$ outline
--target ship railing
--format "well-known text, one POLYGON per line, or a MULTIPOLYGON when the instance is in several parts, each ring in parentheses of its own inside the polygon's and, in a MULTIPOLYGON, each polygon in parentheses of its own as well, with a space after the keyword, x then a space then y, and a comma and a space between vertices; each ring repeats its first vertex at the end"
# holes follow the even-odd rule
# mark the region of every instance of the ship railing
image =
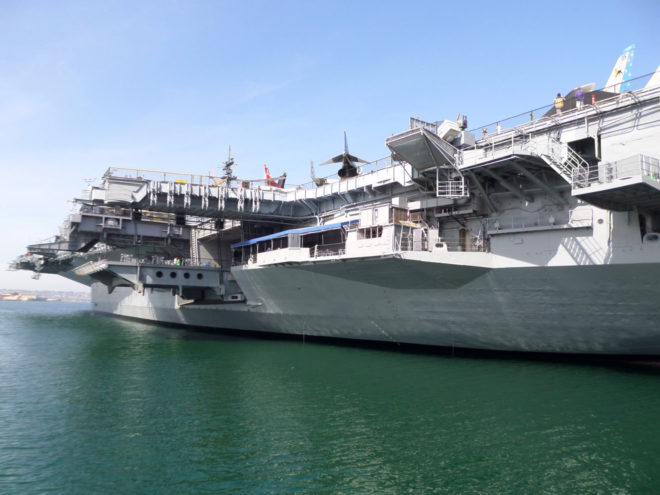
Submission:
POLYGON ((325 244, 315 245, 312 249, 312 254, 313 258, 316 258, 332 256, 340 256, 346 254, 345 242, 341 242, 343 243, 325 244))
POLYGON ((506 131, 506 136, 496 134, 488 136, 477 145, 468 149, 462 150, 460 154, 461 167, 470 167, 488 161, 493 161, 514 154, 529 154, 534 152, 536 148, 536 144, 529 134, 523 133, 516 129, 506 131))
POLYGON ((572 189, 578 189, 590 186, 592 184, 600 182, 599 164, 584 163, 582 166, 574 168, 571 173, 572 175, 572 189))
MULTIPOLYGON (((473 134, 486 136, 504 134, 513 128, 518 128, 528 132, 535 132, 538 126, 544 127, 548 121, 558 117, 563 118, 567 117, 574 118, 575 114, 591 113, 595 107, 599 107, 603 104, 617 101, 624 98, 628 98, 631 92, 648 89, 652 90, 658 88, 644 88, 647 83, 656 72, 652 72, 633 78, 626 82, 598 89, 600 91, 615 93, 612 97, 600 99, 596 98, 592 105, 589 95, 592 92, 588 91, 582 109, 575 108, 575 97, 565 98, 565 109, 560 116, 542 117, 555 106, 553 102, 492 122, 470 129, 473 134)), ((554 100, 553 96, 548 100, 554 100)))
POLYGON ((603 164, 601 166, 600 180, 604 183, 610 183, 617 179, 620 179, 640 176, 646 179, 654 181, 660 181, 660 160, 656 158, 640 154, 616 161, 603 164))
POLYGON ((422 120, 418 118, 410 117, 409 122, 409 129, 423 128, 437 135, 439 124, 438 122, 429 122, 422 120))
POLYGON ((366 164, 362 164, 358 169, 359 173, 364 175, 381 170, 392 167, 396 162, 393 160, 391 154, 390 156, 383 157, 371 162, 366 164))
POLYGON ((334 256, 342 256, 346 254, 345 242, 340 243, 319 244, 309 247, 278 247, 273 249, 269 248, 264 251, 252 252, 248 255, 241 258, 234 258, 232 265, 237 266, 258 263, 267 263, 265 264, 298 261, 306 261, 310 259, 315 259, 334 256))
MULTIPOLYGON (((79 209, 79 213, 89 215, 95 215, 107 217, 111 217, 132 218, 133 213, 131 209, 111 206, 105 206, 82 204, 79 209)), ((144 220, 166 222, 173 222, 176 218, 176 214, 157 211, 140 210, 141 219, 144 220)))
POLYGON ((436 193, 437 197, 450 198, 460 198, 469 197, 469 188, 466 183, 464 177, 459 177, 453 180, 440 180, 439 172, 436 172, 436 193))
MULTIPOLYGON (((148 181, 163 182, 171 182, 198 185, 215 186, 228 184, 223 179, 217 176, 209 175, 172 172, 159 170, 135 168, 113 167, 109 167, 104 174, 104 178, 111 177, 130 178, 148 181)), ((395 164, 391 156, 387 156, 365 164, 358 164, 358 176, 362 176, 391 167, 395 164)), ((255 189, 262 185, 261 179, 258 181, 237 179, 231 183, 244 188, 253 188, 251 184, 256 184, 255 189)), ((297 185, 293 184, 287 185, 285 189, 279 191, 283 193, 290 189, 311 188, 317 187, 313 180, 305 183, 297 185)), ((335 173, 320 178, 326 181, 338 180, 339 176, 335 173)))
POLYGON ((55 235, 48 238, 27 246, 28 253, 48 254, 52 255, 62 251, 69 251, 68 246, 68 242, 58 235, 55 235))
POLYGON ((210 175, 182 173, 149 169, 116 167, 109 167, 104 174, 103 178, 112 177, 118 177, 167 182, 171 182, 188 183, 198 185, 218 185, 223 179, 210 175))
POLYGON ((637 178, 642 178, 647 181, 660 182, 660 159, 640 154, 612 162, 595 164, 591 164, 579 171, 579 175, 574 173, 573 189, 580 189, 587 188, 595 184, 608 184, 620 179, 637 178))
POLYGON ((126 208, 117 207, 99 206, 94 205, 82 204, 79 211, 82 213, 97 215, 110 216, 125 217, 127 218, 131 216, 131 210, 126 208))
POLYGON ((125 253, 121 253, 118 261, 125 264, 132 264, 144 266, 156 265, 161 266, 182 266, 208 268, 217 268, 220 266, 217 259, 207 257, 203 257, 195 260, 189 257, 184 258, 160 256, 137 256, 125 253))
MULTIPOLYGON (((155 238, 151 238, 143 237, 136 242, 133 236, 124 236, 120 235, 107 240, 107 244, 98 244, 89 250, 90 253, 111 253, 111 250, 126 250, 122 252, 143 253, 154 252, 158 249, 162 250, 171 246, 172 238, 165 237, 155 238)), ((181 237, 181 233, 176 229, 172 229, 172 233, 174 237, 181 237)))
MULTIPOLYGON (((496 160, 515 153, 528 154, 540 145, 534 137, 566 122, 574 121, 578 118, 586 118, 602 115, 603 112, 628 106, 635 111, 639 111, 639 104, 644 100, 652 100, 660 95, 660 86, 643 87, 655 73, 651 73, 630 80, 630 90, 627 89, 627 83, 621 86, 625 91, 618 93, 611 92, 612 96, 591 102, 586 101, 582 108, 571 108, 559 114, 537 117, 553 108, 553 103, 500 120, 469 131, 478 134, 480 131, 482 135, 475 145, 461 151, 462 167, 474 166, 485 161, 496 160)), ((589 167, 580 166, 575 172, 567 176, 576 187, 584 187, 585 183, 593 182, 593 170, 589 167)), ((617 88, 601 88, 605 91, 617 88)))

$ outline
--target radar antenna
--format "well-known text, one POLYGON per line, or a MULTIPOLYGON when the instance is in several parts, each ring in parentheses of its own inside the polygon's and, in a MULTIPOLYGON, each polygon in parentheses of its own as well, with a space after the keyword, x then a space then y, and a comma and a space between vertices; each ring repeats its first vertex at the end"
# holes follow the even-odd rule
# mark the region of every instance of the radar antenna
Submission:
POLYGON ((233 175, 233 170, 232 168, 235 164, 235 162, 231 155, 231 146, 229 146, 228 157, 227 161, 223 162, 224 167, 223 168, 224 176, 221 178, 227 181, 232 181, 237 179, 237 177, 233 175))

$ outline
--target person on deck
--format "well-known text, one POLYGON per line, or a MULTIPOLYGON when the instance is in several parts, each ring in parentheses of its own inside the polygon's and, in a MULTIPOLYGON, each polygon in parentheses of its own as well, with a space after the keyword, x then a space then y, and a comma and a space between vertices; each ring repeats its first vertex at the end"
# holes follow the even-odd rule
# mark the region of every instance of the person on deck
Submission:
POLYGON ((557 114, 561 114, 565 103, 565 99, 561 96, 561 93, 557 93, 557 95, 555 99, 554 100, 554 104, 556 111, 557 114))
POLYGON ((584 102, 584 98, 585 94, 582 88, 578 88, 575 94, 576 106, 578 110, 582 108, 583 108, 584 102))

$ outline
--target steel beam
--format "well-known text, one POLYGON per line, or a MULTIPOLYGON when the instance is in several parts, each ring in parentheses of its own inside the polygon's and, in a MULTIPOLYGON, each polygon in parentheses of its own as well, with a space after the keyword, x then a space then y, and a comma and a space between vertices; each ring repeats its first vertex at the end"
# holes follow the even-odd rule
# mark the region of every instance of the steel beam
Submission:
POLYGON ((533 202, 533 197, 529 194, 524 193, 521 189, 516 187, 496 173, 492 171, 487 168, 482 168, 478 170, 486 173, 496 180, 506 189, 517 198, 527 202, 533 202))
POLYGON ((494 204, 485 191, 482 185, 476 176, 472 171, 467 171, 467 174, 474 183, 477 188, 489 207, 493 213, 497 213, 498 211, 494 204))
POLYGON ((516 163, 510 164, 517 170, 524 175, 531 181, 545 191, 552 197, 558 201, 566 205, 569 205, 569 201, 563 197, 547 184, 543 181, 537 177, 528 170, 520 165, 516 163))

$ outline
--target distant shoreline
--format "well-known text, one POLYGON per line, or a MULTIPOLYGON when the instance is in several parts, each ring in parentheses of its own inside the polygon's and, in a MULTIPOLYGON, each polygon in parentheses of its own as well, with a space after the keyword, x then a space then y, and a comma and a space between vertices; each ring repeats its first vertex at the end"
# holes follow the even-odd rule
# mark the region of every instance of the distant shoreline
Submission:
POLYGON ((16 289, 0 289, 0 301, 29 302, 80 302, 82 303, 91 302, 91 297, 89 292, 59 291, 53 290, 35 291, 31 291, 16 289))

